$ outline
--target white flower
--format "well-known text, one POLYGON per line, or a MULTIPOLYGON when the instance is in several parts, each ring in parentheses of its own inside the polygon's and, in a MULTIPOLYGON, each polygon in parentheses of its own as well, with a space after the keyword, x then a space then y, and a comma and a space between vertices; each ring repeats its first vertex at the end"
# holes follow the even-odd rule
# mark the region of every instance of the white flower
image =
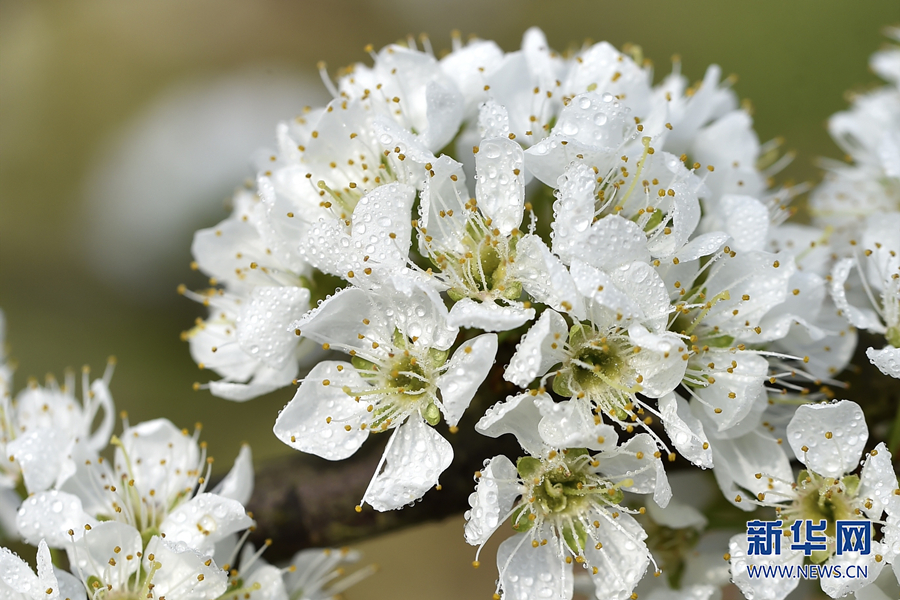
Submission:
POLYGON ((297 332, 330 348, 351 354, 352 362, 323 361, 313 368, 275 423, 275 435, 291 447, 336 461, 354 454, 370 434, 395 429, 363 501, 382 511, 399 508, 419 498, 433 485, 452 460, 452 446, 432 428, 442 417, 454 428, 492 365, 497 348, 496 334, 484 334, 464 342, 448 360, 449 350, 459 330, 447 324, 447 311, 437 293, 417 281, 397 280, 403 288, 379 294, 353 287, 342 290, 293 325, 297 332))
POLYGON ((522 239, 521 226, 525 210, 524 159, 522 149, 514 140, 499 136, 481 140, 475 154, 476 174, 475 197, 470 198, 462 165, 444 156, 430 164, 429 175, 424 184, 419 209, 420 217, 417 222, 419 251, 440 270, 434 275, 455 302, 448 321, 457 326, 480 328, 489 331, 500 331, 515 328, 533 318, 535 312, 518 301, 522 291, 522 282, 516 275, 517 262, 520 258, 515 245, 522 239))
MULTIPOLYGON (((816 564, 843 565, 855 564, 867 567, 867 576, 858 578, 822 578, 820 582, 824 593, 836 598, 864 587, 877 577, 884 565, 887 547, 884 542, 872 541, 870 555, 845 550, 841 556, 835 553, 836 520, 869 519, 877 523, 898 489, 889 451, 882 442, 866 456, 860 476, 848 474, 856 469, 868 436, 868 431, 861 408, 855 403, 845 400, 830 404, 805 405, 798 408, 787 429, 788 440, 795 455, 806 467, 795 485, 767 472, 757 473, 757 480, 768 481, 771 488, 758 494, 758 501, 765 505, 775 506, 786 532, 795 521, 809 519, 816 523, 826 520, 827 549, 813 551, 811 560, 816 564)), ((746 565, 757 560, 747 554, 747 536, 743 534, 731 538, 730 555, 733 580, 749 598, 782 599, 797 585, 797 579, 750 578, 746 565)), ((790 549, 790 537, 782 541, 781 556, 768 559, 783 564, 803 564, 804 551, 790 549)))
POLYGON ((195 259, 194 266, 210 277, 210 284, 225 287, 198 294, 179 287, 181 293, 209 307, 211 315, 182 336, 190 343, 192 356, 198 364, 219 374, 224 379, 207 384, 213 394, 233 400, 247 400, 289 384, 296 376, 300 362, 310 350, 287 331, 287 324, 309 309, 311 288, 315 286, 312 270, 299 256, 292 244, 270 223, 266 207, 257 195, 241 189, 234 196, 234 209, 230 217, 213 228, 197 231, 191 248, 195 259))
POLYGON ((871 347, 866 352, 868 359, 885 374, 900 379, 900 234, 900 212, 873 215, 867 220, 861 242, 862 254, 854 244, 854 256, 837 261, 832 271, 829 291, 836 307, 853 326, 876 333, 884 334, 888 345, 879 351, 871 347), (845 287, 853 267, 857 267, 859 278, 855 296, 871 307, 860 308, 851 303, 845 287))
MULTIPOLYGON (((852 239, 868 216, 900 209, 900 81, 897 76, 900 59, 900 46, 893 44, 888 48, 873 55, 869 65, 877 74, 889 81, 888 85, 863 94, 854 95, 850 110, 833 114, 829 121, 829 132, 836 143, 853 161, 852 165, 826 160, 825 165, 829 170, 824 181, 813 193, 810 200, 811 211, 817 222, 837 228, 843 239, 852 239)), ((900 32, 895 28, 888 28, 885 33, 900 43, 900 32)))
POLYGON ((35 494, 22 502, 17 521, 19 532, 25 540, 34 543, 43 538, 52 547, 61 548, 81 539, 86 529, 99 523, 118 522, 131 528, 140 539, 164 533, 168 544, 186 543, 197 551, 211 553, 215 544, 231 534, 249 527, 252 523, 240 502, 248 499, 252 485, 251 455, 247 446, 242 450, 232 471, 212 494, 205 491, 208 474, 205 445, 200 448, 195 437, 177 429, 168 420, 158 419, 127 428, 120 438, 114 437, 115 457, 112 464, 95 454, 82 455, 75 473, 56 489, 35 494))
POLYGON ((40 541, 37 551, 37 575, 28 564, 7 548, 0 548, 0 594, 3 598, 11 600, 58 600, 63 597, 69 600, 82 600, 86 597, 80 582, 68 573, 53 569, 50 552, 46 542, 40 541))
POLYGON ((0 487, 10 491, 3 499, 3 512, 14 520, 13 513, 19 506, 18 494, 13 492, 21 481, 28 493, 34 494, 62 484, 76 473, 77 459, 81 452, 97 452, 105 446, 113 427, 114 407, 108 385, 112 376, 114 361, 110 362, 102 378, 90 382, 90 370, 86 366, 82 373, 83 398, 80 403, 75 396, 76 380, 74 372, 68 372, 63 386, 49 377, 45 388, 32 381, 12 402, 7 394, 0 398, 0 451, 6 458, 0 467, 0 487), (98 425, 93 425, 103 412, 98 425))
POLYGON ((481 546, 509 517, 513 529, 519 533, 500 544, 497 561, 500 577, 497 588, 508 599, 553 598, 572 598, 573 586, 572 562, 582 565, 592 577, 598 598, 624 599, 629 597, 651 559, 644 541, 647 535, 630 514, 640 512, 622 506, 623 492, 652 493, 655 501, 664 507, 672 495, 654 441, 649 435, 639 434, 617 448, 614 430, 604 425, 606 436, 592 441, 593 446, 602 448, 601 452, 593 455, 585 448, 552 449, 548 444, 536 444, 541 410, 531 394, 523 394, 491 408, 476 428, 490 437, 513 431, 530 455, 519 458, 515 466, 503 455, 486 461, 484 470, 476 473, 477 485, 469 500, 472 509, 466 513, 466 539, 471 544, 481 546))
POLYGON ((285 586, 291 600, 331 600, 339 597, 342 592, 372 574, 375 570, 374 566, 365 567, 345 576, 344 576, 344 565, 356 563, 359 559, 359 552, 343 549, 309 549, 298 552, 293 557, 284 577, 285 586))

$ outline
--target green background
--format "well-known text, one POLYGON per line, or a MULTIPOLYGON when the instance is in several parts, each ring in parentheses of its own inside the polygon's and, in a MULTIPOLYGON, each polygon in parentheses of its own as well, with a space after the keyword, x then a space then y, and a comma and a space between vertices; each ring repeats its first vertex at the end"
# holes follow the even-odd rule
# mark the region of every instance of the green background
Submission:
MULTIPOLYGON (((817 156, 841 156, 824 131, 827 116, 846 107, 845 93, 878 84, 867 67, 868 56, 883 43, 880 27, 900 20, 897 0, 863 2, 796 0, 739 2, 480 1, 435 2, 338 0, 317 2, 203 0, 138 2, 80 0, 76 2, 0 2, 0 305, 7 315, 7 341, 18 364, 16 387, 21 388, 27 378, 86 364, 101 372, 110 353, 119 357, 112 388, 118 408, 129 412, 132 422, 164 415, 184 427, 201 420, 218 468, 225 470, 243 441, 250 441, 258 461, 288 451, 269 433, 277 411, 291 396, 290 389, 244 404, 233 404, 190 389, 193 382, 210 378, 197 370, 178 334, 202 314, 200 307, 174 294, 178 282, 201 283, 188 271, 190 236, 159 235, 181 255, 159 277, 159 285, 172 293, 148 297, 96 279, 81 248, 85 174, 109 138, 171 85, 250 68, 264 73, 312 72, 318 60, 327 60, 330 69, 368 58, 362 49, 368 42, 378 47, 412 34, 428 33, 436 50, 449 46, 451 28, 497 41, 506 51, 517 48, 523 31, 532 24, 543 27, 553 47, 563 50, 586 39, 638 44, 655 64, 657 80, 670 71, 670 55, 681 54, 684 74, 696 81, 713 61, 740 78, 734 89, 753 103, 756 128, 762 142, 781 135, 798 156, 783 178, 815 182, 819 176, 813 162, 817 156)), ((490 597, 494 575, 490 557, 474 575, 458 520, 362 544, 370 556, 382 563, 382 572, 348 594, 355 599, 382 597, 376 587, 395 588, 387 597, 490 597)), ((197 219, 188 229, 210 226, 227 214, 223 207, 197 219)), ((234 172, 234 186, 252 172, 234 172)))

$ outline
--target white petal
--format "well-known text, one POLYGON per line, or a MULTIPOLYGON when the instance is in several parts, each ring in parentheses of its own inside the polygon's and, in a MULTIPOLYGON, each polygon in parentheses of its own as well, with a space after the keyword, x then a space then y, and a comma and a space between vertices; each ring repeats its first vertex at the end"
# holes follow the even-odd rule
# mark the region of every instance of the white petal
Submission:
POLYGON ((406 267, 411 240, 411 230, 410 225, 412 204, 417 193, 413 186, 400 183, 392 183, 380 186, 369 192, 359 200, 353 213, 351 236, 355 248, 358 253, 358 268, 360 277, 364 276, 362 267, 364 263, 370 266, 378 265, 390 269, 406 267))
POLYGON ((711 450, 701 422, 691 414, 688 403, 682 398, 674 393, 668 393, 657 399, 663 423, 670 440, 678 452, 694 464, 705 469, 713 466, 711 450))
POLYGON ((376 473, 365 494, 363 501, 379 511, 399 509, 419 499, 432 487, 436 485, 441 474, 452 462, 453 450, 449 442, 421 419, 414 415, 396 430, 388 444, 382 462, 384 466, 382 471, 376 473))
POLYGON ((763 358, 750 352, 738 351, 727 356, 737 364, 732 367, 732 372, 715 372, 715 383, 696 391, 705 402, 704 409, 710 419, 716 422, 718 431, 725 431, 741 422, 751 411, 756 403, 761 402, 765 395, 765 381, 768 375, 768 362, 763 358), (716 409, 722 409, 717 414, 716 409), (734 394, 733 398, 728 394, 734 394))
POLYGON ((81 581, 66 571, 54 567, 54 571, 57 581, 57 585, 59 592, 59 597, 68 600, 86 600, 86 596, 84 587, 81 581))
POLYGON ((580 261, 576 259, 571 263, 570 272, 578 290, 584 297, 592 302, 587 308, 589 315, 589 319, 596 323, 604 320, 597 314, 605 309, 610 312, 613 319, 618 313, 627 318, 642 318, 643 314, 635 299, 618 288, 611 277, 607 273, 580 261))
POLYGON ((254 474, 251 447, 247 444, 243 444, 232 468, 226 476, 212 491, 212 493, 234 500, 245 506, 252 495, 254 484, 254 474))
POLYGON ((536 396, 534 402, 543 416, 537 428, 542 439, 548 446, 560 449, 571 448, 588 448, 594 450, 603 450, 615 447, 618 437, 614 428, 594 418, 587 403, 579 400, 569 400, 555 403, 547 394, 536 396))
POLYGON ((765 252, 750 251, 737 253, 736 257, 726 257, 713 267, 707 282, 707 297, 711 298, 727 290, 730 296, 728 300, 719 300, 712 308, 704 319, 704 325, 719 326, 721 330, 740 332, 736 337, 756 342, 758 336, 752 328, 757 326, 764 315, 773 307, 784 301, 788 294, 788 281, 797 268, 791 255, 776 255, 765 252))
POLYGON ((106 447, 115 426, 115 410, 114 403, 107 384, 103 379, 97 379, 91 383, 91 391, 93 394, 93 415, 89 414, 86 415, 86 423, 93 423, 96 415, 96 411, 103 410, 103 417, 101 423, 88 439, 88 446, 97 453, 106 447))
POLYGON ((328 343, 343 349, 362 349, 370 346, 372 341, 387 342, 392 339, 393 329, 373 300, 373 294, 356 287, 347 287, 321 302, 320 305, 290 325, 291 329, 299 329, 302 335, 320 343, 328 343), (359 339, 360 334, 366 338, 367 344, 359 339), (356 318, 349 319, 348 314, 356 318))
POLYGON ((581 295, 577 289, 571 275, 557 257, 553 255, 538 235, 528 234, 518 240, 515 261, 509 269, 509 274, 521 282, 524 290, 536 300, 557 310, 564 310, 577 318, 584 318, 581 295))
POLYGON ((505 107, 493 100, 489 100, 480 106, 478 117, 478 126, 481 138, 486 139, 508 136, 509 132, 509 116, 505 107))
MULTIPOLYGON (((20 598, 30 598, 36 600, 44 596, 46 589, 27 563, 6 547, 0 547, 0 595, 6 600, 16 600, 20 598)), ((49 554, 45 543, 41 542, 41 553, 45 550, 49 554)))
POLYGON ((145 572, 149 572, 154 562, 160 565, 153 578, 155 595, 182 600, 206 600, 219 597, 226 592, 227 584, 227 574, 206 556, 182 543, 174 544, 155 535, 149 542, 143 556, 143 564, 145 572), (152 564, 149 559, 150 555, 154 557, 152 564))
POLYGON ((167 419, 156 419, 141 423, 124 431, 121 437, 122 446, 116 448, 115 463, 118 472, 131 472, 136 490, 142 495, 149 494, 151 489, 163 498, 169 498, 195 485, 198 470, 202 468, 200 461, 200 452, 197 442, 192 436, 177 428, 167 419))
POLYGON ((507 457, 500 455, 489 460, 482 470, 474 491, 468 498, 471 509, 466 513, 465 536, 467 542, 472 545, 482 545, 502 523, 502 520, 512 508, 514 502, 520 493, 516 468, 507 457))
POLYGON ((614 100, 618 96, 629 99, 628 105, 638 114, 644 115, 647 107, 637 103, 646 103, 651 95, 651 71, 638 65, 631 57, 620 52, 608 42, 599 42, 579 53, 579 60, 571 62, 571 66, 561 86, 564 93, 571 95, 582 93, 593 86, 600 86, 599 89, 611 95, 612 99, 605 101, 610 105, 619 104, 614 100))
POLYGON ((719 199, 715 206, 715 216, 711 217, 717 223, 713 226, 707 228, 723 231, 733 238, 733 248, 740 251, 763 250, 770 222, 768 210, 758 199, 749 196, 726 194, 719 199))
POLYGON ((66 548, 70 564, 84 573, 84 578, 97 577, 103 585, 112 585, 114 589, 122 589, 131 577, 140 567, 140 554, 143 548, 140 533, 133 527, 120 522, 110 521, 97 524, 80 539, 75 542, 74 547, 70 544, 66 548), (112 558, 116 565, 111 569, 109 563, 112 558), (130 555, 131 561, 125 558, 130 555), (120 552, 114 551, 118 547, 120 552))
POLYGON ((675 335, 667 332, 660 335, 651 334, 643 325, 636 323, 628 327, 628 334, 635 346, 640 348, 640 352, 627 358, 628 364, 638 372, 643 378, 640 384, 642 388, 641 392, 646 396, 656 398, 672 391, 680 384, 684 376, 687 363, 677 349, 684 346, 683 340, 675 335))
POLYGON ((553 366, 561 362, 566 356, 563 350, 567 337, 568 327, 564 319, 555 311, 548 308, 521 339, 512 358, 504 373, 504 379, 524 388, 528 386, 535 378, 544 375, 553 366))
POLYGON ((23 501, 17 517, 17 528, 24 541, 34 545, 44 538, 50 547, 62 548, 70 543, 69 529, 73 530, 76 540, 82 535, 86 524, 94 525, 98 522, 84 511, 80 499, 72 494, 51 490, 30 496, 23 501))
POLYGON ((243 506, 237 501, 210 493, 203 493, 180 505, 168 514, 159 527, 160 531, 166 535, 166 540, 172 543, 182 542, 195 549, 209 553, 214 550, 215 543, 236 532, 241 531, 253 525, 253 520, 247 515, 243 506))
POLYGON ((900 379, 900 349, 891 346, 887 346, 879 351, 871 347, 866 350, 866 355, 872 364, 876 366, 883 374, 900 379))
POLYGON ((491 333, 478 336, 466 342, 456 350, 450 360, 447 371, 439 377, 436 383, 440 391, 444 418, 451 427, 456 426, 481 384, 493 365, 498 345, 497 335, 491 333))
POLYGON ((596 175, 590 167, 580 162, 575 162, 568 166, 558 182, 558 197, 554 203, 554 219, 551 224, 553 252, 568 262, 579 254, 580 248, 593 222, 595 207, 595 197, 596 175))
POLYGON ((653 493, 655 502, 661 507, 665 507, 671 498, 672 492, 661 459, 655 456, 658 451, 655 441, 649 434, 643 433, 635 436, 614 450, 601 455, 599 471, 617 480, 632 479, 634 484, 621 487, 622 489, 642 494, 653 493))
POLYGON ((729 544, 729 549, 732 579, 746 597, 755 600, 782 600, 797 587, 800 578, 788 577, 784 578, 776 577, 750 576, 748 569, 748 563, 757 566, 786 566, 790 568, 795 568, 803 564, 804 558, 803 553, 789 550, 786 538, 781 541, 781 555, 757 555, 747 556, 748 547, 747 534, 743 533, 732 537, 729 544))
POLYGON ((705 529, 708 523, 708 519, 704 516, 702 512, 690 504, 686 504, 678 501, 677 495, 665 508, 661 507, 654 503, 648 503, 646 507, 648 513, 653 521, 661 525, 675 529, 693 528, 701 531, 705 529))
POLYGON ((598 573, 591 576, 596 588, 596 598, 612 600, 625 600, 631 596, 635 587, 642 577, 649 563, 649 553, 645 544, 646 534, 630 515, 622 514, 614 519, 606 515, 597 519, 601 526, 591 532, 592 538, 603 546, 598 550, 589 542, 586 546, 584 553, 588 564, 598 568, 598 573))
POLYGON ((75 471, 75 465, 69 456, 74 441, 71 432, 45 428, 27 430, 5 446, 8 457, 14 457, 20 466, 26 487, 29 493, 33 493, 46 490, 56 483, 60 483, 75 471))
POLYGON ((541 456, 544 446, 538 428, 542 416, 534 401, 536 397, 529 392, 513 396, 509 396, 505 401, 496 403, 490 407, 475 426, 476 431, 484 435, 496 438, 507 433, 512 433, 517 439, 522 448, 534 456, 541 456))
POLYGON ((709 255, 721 248, 729 238, 729 235, 719 232, 712 232, 702 234, 693 239, 682 247, 675 255, 682 263, 691 261, 701 257, 709 255))
POLYGON ((468 298, 464 298, 454 304, 450 311, 447 322, 452 326, 481 329, 485 331, 506 331, 520 326, 534 318, 535 312, 532 308, 525 309, 515 305, 509 306, 501 306, 489 301, 481 303, 468 298))
POLYGON ((458 131, 463 115, 464 107, 464 98, 455 85, 449 81, 443 82, 435 80, 428 83, 425 91, 428 126, 422 134, 422 143, 432 151, 438 151, 452 141, 458 131))
POLYGON ((668 294, 663 280, 653 267, 645 262, 636 261, 631 263, 623 264, 608 273, 618 289, 627 295, 639 306, 642 313, 642 322, 652 331, 657 333, 665 331, 671 309, 668 294))
POLYGON ((466 249, 462 242, 466 226, 468 210, 464 207, 469 200, 469 193, 466 186, 466 177, 462 165, 446 155, 442 155, 433 162, 431 172, 435 173, 426 177, 420 197, 419 212, 419 226, 427 230, 427 236, 433 239, 429 242, 424 241, 426 236, 419 232, 419 249, 421 254, 428 256, 428 246, 440 249, 446 252, 462 254, 466 249))
POLYGON ((408 338, 416 340, 416 344, 421 346, 446 350, 452 346, 458 336, 458 328, 447 323, 448 311, 438 291, 424 278, 399 274, 393 274, 390 279, 392 284, 399 294, 391 294, 388 288, 383 289, 385 293, 376 295, 374 299, 376 305, 383 315, 390 315, 391 324, 408 338))
POLYGON ((524 212, 524 178, 525 168, 523 151, 519 143, 507 138, 494 138, 481 141, 479 152, 475 155, 476 169, 476 196, 479 208, 486 217, 492 220, 491 227, 499 229, 502 235, 508 235, 521 224, 524 212))
POLYGON ((209 382, 209 387, 211 394, 217 397, 236 402, 242 402, 256 398, 284 387, 292 382, 297 372, 297 365, 290 362, 284 370, 277 371, 263 365, 259 367, 257 372, 248 383, 239 383, 222 380, 209 382))
POLYGON ((869 330, 876 333, 884 333, 885 329, 876 313, 870 308, 858 308, 849 304, 844 286, 852 268, 857 264, 854 258, 846 258, 837 262, 832 269, 829 291, 836 307, 852 325, 858 328, 869 330))
POLYGON ((484 89, 485 82, 483 70, 499 63, 502 59, 504 54, 494 41, 480 40, 474 40, 445 56, 439 61, 442 70, 449 79, 453 80, 466 99, 469 110, 482 99, 486 93, 484 89))
POLYGON ((294 397, 277 417, 273 432, 281 441, 298 450, 314 454, 330 460, 342 460, 356 452, 368 436, 368 431, 359 428, 367 417, 366 404, 358 401, 341 389, 346 386, 353 390, 364 390, 367 386, 351 364, 332 361, 324 361, 316 365, 298 389, 294 397), (329 385, 323 385, 325 380, 329 381, 329 385), (349 425, 350 432, 344 428, 349 425))
POLYGON ((578 258, 584 262, 599 269, 610 270, 621 265, 636 261, 649 262, 650 254, 647 248, 646 236, 639 226, 633 222, 616 215, 611 215, 601 219, 592 225, 584 244, 578 250, 578 258))
POLYGON ((737 507, 747 511, 755 510, 756 506, 746 501, 737 502, 736 497, 745 495, 747 489, 754 495, 761 493, 772 493, 772 497, 777 501, 790 496, 790 486, 786 482, 793 481, 793 474, 787 457, 777 441, 757 431, 754 431, 743 436, 732 439, 709 438, 713 456, 714 474, 721 490, 726 499, 737 507), (772 484, 774 489, 770 491, 768 477, 777 479, 772 484), (763 474, 760 479, 756 479, 756 474, 763 474))
POLYGON ((871 500, 872 509, 863 508, 867 515, 873 519, 880 519, 882 512, 889 503, 898 485, 898 480, 894 470, 891 454, 882 441, 867 456, 862 469, 858 494, 859 497, 871 500))
POLYGON ((244 596, 244 600, 288 600, 288 594, 282 576, 282 569, 266 564, 261 564, 261 559, 251 567, 250 572, 242 571, 242 577, 246 593, 250 597, 244 596))
POLYGON ((308 289, 297 287, 255 287, 251 293, 249 300, 244 306, 236 320, 237 339, 241 349, 254 359, 262 361, 273 369, 283 369, 291 360, 299 339, 289 328, 290 323, 300 317, 309 309, 310 293, 308 289))
POLYGON ((507 600, 533 600, 537 598, 552 600, 567 600, 572 597, 574 580, 571 569, 557 553, 552 544, 540 545, 535 548, 530 543, 531 535, 519 534, 506 539, 499 547, 497 553, 497 564, 500 575, 499 586, 502 591, 502 597, 507 600))
POLYGON ((838 402, 827 404, 807 404, 799 407, 787 427, 787 436, 791 447, 798 459, 805 464, 808 469, 822 476, 838 478, 856 469, 868 437, 868 430, 862 409, 854 402, 843 400, 838 402))
POLYGON ((871 584, 880 574, 885 564, 884 560, 877 561, 875 556, 885 554, 878 542, 873 542, 871 552, 866 555, 856 552, 845 552, 840 555, 834 554, 825 563, 830 566, 840 567, 844 577, 820 577, 821 590, 833 598, 840 598, 871 584), (861 576, 864 572, 866 576, 861 576))
POLYGON ((826 288, 824 280, 814 273, 802 271, 796 271, 789 280, 789 286, 792 291, 781 304, 777 305, 767 312, 760 322, 761 332, 758 341, 765 341, 779 340, 787 335, 794 324, 805 328, 809 336, 814 340, 822 339, 825 335, 818 318, 826 295, 826 288))

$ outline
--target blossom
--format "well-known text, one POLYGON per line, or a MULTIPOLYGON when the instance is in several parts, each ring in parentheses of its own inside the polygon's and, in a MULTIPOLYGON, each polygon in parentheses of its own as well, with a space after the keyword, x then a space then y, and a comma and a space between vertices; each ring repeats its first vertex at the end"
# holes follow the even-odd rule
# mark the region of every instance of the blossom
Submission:
MULTIPOLYGON (((868 437, 868 431, 862 410, 857 404, 844 400, 829 404, 805 405, 798 408, 787 429, 788 440, 795 455, 806 467, 795 484, 767 473, 756 474, 757 479, 768 481, 770 489, 758 494, 758 500, 766 506, 775 506, 786 532, 795 522, 808 519, 817 524, 822 520, 826 521, 827 549, 813 551, 811 561, 817 564, 866 566, 867 576, 856 579, 844 578, 824 578, 820 580, 823 592, 835 598, 860 589, 877 577, 885 563, 886 546, 882 542, 872 541, 869 555, 854 550, 835 554, 836 521, 867 519, 878 522, 898 489, 890 453, 882 442, 866 455, 860 475, 853 475, 868 437)), ((747 564, 752 561, 782 564, 803 564, 804 551, 782 546, 781 556, 748 558, 746 534, 732 537, 729 549, 733 580, 749 598, 783 598, 798 584, 796 579, 759 579, 748 576, 747 564)))
POLYGON ((485 462, 485 468, 476 474, 476 489, 469 499, 471 510, 466 513, 466 540, 471 544, 480 546, 509 518, 513 529, 519 532, 499 546, 497 562, 500 577, 496 590, 511 599, 541 597, 572 598, 574 578, 570 566, 574 562, 587 568, 596 588, 597 597, 627 599, 652 559, 644 542, 646 534, 631 514, 640 513, 623 505, 624 491, 651 493, 658 504, 664 507, 672 496, 655 442, 648 434, 639 434, 617 447, 614 429, 599 423, 592 439, 571 440, 601 450, 596 455, 583 447, 560 448, 544 442, 548 429, 554 428, 543 420, 548 419, 562 429, 570 416, 526 392, 494 407, 480 420, 476 429, 491 437, 513 432, 527 453, 514 464, 502 454, 485 462))
POLYGON ((157 419, 126 428, 121 437, 114 437, 115 458, 111 463, 96 454, 84 453, 78 462, 76 471, 55 489, 33 494, 22 503, 17 520, 19 532, 26 541, 33 544, 44 538, 50 547, 70 549, 72 543, 86 544, 81 537, 99 524, 119 523, 129 531, 119 528, 117 534, 147 539, 165 534, 164 544, 186 544, 189 549, 211 554, 216 543, 252 524, 241 503, 248 500, 252 484, 251 456, 249 448, 242 449, 234 468, 212 493, 206 491, 211 462, 207 463, 205 444, 201 447, 194 436, 177 429, 169 420, 157 419))
POLYGON ((884 374, 900 379, 900 253, 900 236, 896 235, 900 227, 900 212, 883 215, 874 215, 867 220, 861 241, 862 253, 855 252, 853 257, 840 260, 833 267, 829 289, 835 305, 853 326, 884 335, 888 344, 882 349, 868 348, 866 354, 870 361, 884 374), (860 308, 852 304, 845 287, 853 267, 857 267, 859 282, 855 295, 871 307, 860 308))
MULTIPOLYGON (((875 73, 888 81, 888 85, 854 96, 850 110, 834 114, 828 121, 829 134, 853 163, 849 165, 832 161, 824 163, 828 171, 824 182, 813 192, 810 202, 813 215, 819 223, 837 228, 844 240, 852 239, 869 216, 900 209, 900 79, 897 66, 900 62, 900 46, 894 44, 874 54, 870 60, 870 66, 875 73)), ((886 28, 885 33, 895 41, 900 43, 900 29, 886 28)))
MULTIPOLYGON (((16 489, 21 483, 29 494, 41 492, 64 482, 78 470, 76 457, 82 450, 97 451, 105 446, 113 427, 113 402, 108 386, 113 373, 115 361, 111 359, 102 378, 90 382, 90 369, 86 367, 82 370, 82 400, 78 401, 75 395, 76 379, 74 372, 68 371, 62 386, 50 375, 43 387, 33 381, 12 400, 9 389, 4 389, 0 402, 0 450, 6 458, 0 467, 0 516, 5 536, 17 537, 15 522, 21 499, 16 489)), ((12 370, 4 363, 0 369, 1 386, 11 385, 12 370)))
POLYGON ((37 550, 37 575, 28 564, 7 548, 0 548, 0 588, 5 598, 20 600, 56 600, 63 598, 70 600, 82 600, 86 597, 79 581, 67 573, 53 568, 49 548, 45 542, 41 541, 37 550))
POLYGON ((395 429, 363 500, 379 510, 397 509, 419 498, 433 485, 452 460, 452 446, 432 428, 443 418, 451 427, 455 427, 490 368, 497 348, 496 334, 483 334, 464 342, 451 357, 448 352, 459 331, 448 324, 447 309, 436 293, 418 282, 399 281, 401 288, 389 293, 370 292, 352 286, 337 293, 293 325, 298 334, 322 343, 323 347, 349 353, 353 362, 322 361, 312 369, 275 423, 275 436, 294 448, 332 460, 339 460, 354 454, 370 434, 395 429))
POLYGON ((314 284, 312 270, 286 240, 280 239, 269 222, 265 207, 258 195, 240 189, 234 196, 234 209, 229 217, 215 227, 196 232, 192 247, 196 267, 210 277, 210 285, 223 286, 199 294, 180 287, 181 293, 209 307, 211 315, 181 337, 190 343, 191 354, 201 368, 209 368, 222 376, 224 380, 209 382, 209 389, 216 395, 234 400, 247 400, 286 385, 296 377, 300 362, 310 350, 287 331, 287 324, 308 309, 314 284))

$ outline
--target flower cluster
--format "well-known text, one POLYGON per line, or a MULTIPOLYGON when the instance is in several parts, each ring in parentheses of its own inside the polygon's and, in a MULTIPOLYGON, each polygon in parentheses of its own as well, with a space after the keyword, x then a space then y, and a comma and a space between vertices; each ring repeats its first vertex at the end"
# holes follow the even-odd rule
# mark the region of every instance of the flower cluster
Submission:
MULTIPOLYGON (((812 193, 811 204, 816 222, 825 227, 831 237, 836 261, 831 272, 829 291, 837 308, 854 327, 883 335, 887 345, 879 350, 872 347, 867 350, 868 359, 886 375, 900 379, 900 233, 900 92, 900 46, 893 45, 871 56, 870 67, 889 84, 868 93, 856 95, 850 110, 832 115, 828 128, 835 141, 846 154, 850 165, 832 161, 826 164, 829 172, 824 182, 812 193)), ((900 28, 889 28, 886 33, 900 44, 900 28)))
MULTIPOLYGON (((873 57, 873 67, 892 85, 856 99, 853 111, 832 118, 831 132, 855 163, 838 167, 813 194, 814 223, 794 224, 789 201, 805 188, 774 186, 772 178, 793 158, 776 141, 760 144, 750 116, 717 66, 709 67, 702 81, 690 87, 677 62, 658 84, 639 47, 619 51, 604 41, 561 55, 550 48, 541 30, 530 29, 518 51, 505 53, 491 41, 454 39, 453 50, 438 60, 427 43, 388 46, 332 78, 320 67, 333 101, 278 125, 276 150, 259 155, 255 189, 236 192, 231 217, 194 237, 195 267, 211 278, 208 291, 180 291, 210 308, 210 315, 184 334, 198 363, 222 377, 201 386, 222 397, 242 401, 293 383, 300 385, 273 430, 290 447, 334 461, 350 457, 372 435, 394 430, 361 503, 385 512, 418 501, 453 461, 453 445, 437 431, 443 420, 453 433, 475 397, 484 405, 475 431, 487 436, 514 434, 523 451, 516 461, 501 455, 485 461, 467 512, 466 540, 479 547, 507 521, 516 533, 499 547, 497 595, 506 598, 571 598, 583 566, 598 598, 628 599, 654 559, 645 513, 662 520, 672 495, 664 465, 679 458, 713 472, 722 494, 738 509, 777 506, 788 521, 815 515, 893 520, 895 480, 887 447, 876 447, 857 480, 842 443, 862 452, 866 428, 853 403, 824 404, 856 346, 856 327, 885 334, 889 346, 868 356, 886 375, 900 376, 900 257, 900 49, 885 50, 873 57), (492 372, 521 390, 503 400, 479 391, 492 372), (493 367, 501 343, 515 348, 508 365, 493 367), (633 494, 652 494, 653 510, 636 506, 633 494), (840 507, 810 499, 837 494, 845 501, 840 507), (790 469, 791 457, 808 466, 797 480, 790 469)), ((749 596, 781 598, 789 589, 758 591, 742 573, 738 543, 732 540, 733 579, 749 596)), ((877 568, 863 586, 898 554, 888 546, 896 531, 886 526, 877 568)), ((851 588, 823 586, 834 597, 851 588)))
POLYGON ((330 598, 369 573, 368 568, 336 581, 339 564, 358 559, 350 551, 310 550, 299 552, 285 569, 269 565, 245 541, 255 523, 243 508, 252 494, 254 477, 250 447, 243 446, 230 472, 214 487, 208 490, 213 459, 199 440, 199 425, 192 434, 161 418, 130 426, 124 413, 122 434, 113 435, 113 402, 108 388, 113 369, 109 366, 103 378, 90 382, 87 368, 83 373, 84 400, 80 403, 74 398, 74 374, 67 374, 64 386, 51 379, 44 388, 32 383, 13 400, 9 393, 12 369, 2 364, 2 441, 8 461, 4 461, 3 536, 37 546, 37 574, 9 548, 0 548, 0 587, 5 597, 27 599, 146 598, 164 600, 229 600, 233 599, 314 600, 330 598), (66 571, 53 566, 51 549, 65 552, 70 570, 66 571), (22 501, 16 488, 23 488, 27 495, 22 501), (91 426, 101 410, 100 426, 91 426))

